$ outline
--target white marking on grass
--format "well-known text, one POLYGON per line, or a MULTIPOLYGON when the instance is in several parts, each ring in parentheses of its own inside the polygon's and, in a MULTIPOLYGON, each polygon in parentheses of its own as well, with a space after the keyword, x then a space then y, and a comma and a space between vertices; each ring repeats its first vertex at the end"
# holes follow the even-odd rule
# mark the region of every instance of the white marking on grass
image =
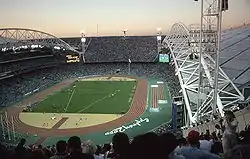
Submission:
POLYGON ((129 105, 130 104, 132 100, 132 96, 130 96, 128 100, 129 105))
POLYGON ((80 113, 92 106, 101 101, 102 101, 107 98, 111 97, 112 93, 108 95, 103 97, 103 98, 97 100, 93 102, 89 105, 77 112, 80 113))
POLYGON ((74 89, 71 95, 69 100, 65 109, 65 113, 66 113, 70 103, 74 94, 75 90, 76 89, 74 89))

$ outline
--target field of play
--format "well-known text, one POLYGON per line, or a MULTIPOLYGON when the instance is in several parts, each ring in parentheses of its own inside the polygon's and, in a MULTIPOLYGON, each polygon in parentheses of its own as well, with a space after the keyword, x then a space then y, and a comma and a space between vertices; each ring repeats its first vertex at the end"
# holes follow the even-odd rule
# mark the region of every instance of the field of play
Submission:
POLYGON ((131 138, 139 134, 154 130, 163 124, 168 124, 171 120, 171 98, 167 84, 163 81, 155 79, 148 79, 136 77, 108 76, 94 76, 90 77, 82 77, 64 80, 46 89, 42 90, 37 93, 27 97, 20 102, 8 108, 2 115, 4 123, 0 127, 3 133, 10 134, 9 139, 0 138, 0 142, 8 142, 12 143, 17 141, 14 136, 25 137, 29 144, 40 144, 49 145, 54 144, 61 139, 65 140, 72 135, 76 135, 84 140, 87 139, 91 140, 98 144, 105 143, 111 141, 112 137, 115 132, 124 132, 131 138))
POLYGON ((34 107, 33 112, 48 113, 80 113, 103 114, 124 114, 129 110, 134 94, 137 85, 137 81, 86 81, 77 81, 73 82, 70 86, 66 87, 63 89, 47 96, 47 98, 40 102, 34 107))

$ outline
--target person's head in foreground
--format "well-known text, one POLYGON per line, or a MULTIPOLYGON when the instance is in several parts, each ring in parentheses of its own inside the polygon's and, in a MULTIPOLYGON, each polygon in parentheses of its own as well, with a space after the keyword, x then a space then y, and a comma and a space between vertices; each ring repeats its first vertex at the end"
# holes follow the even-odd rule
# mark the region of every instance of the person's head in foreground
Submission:
POLYGON ((68 150, 70 153, 73 152, 81 152, 82 151, 81 146, 81 142, 80 138, 76 136, 73 136, 69 138, 68 143, 68 150))
POLYGON ((188 134, 188 135, 187 139, 190 146, 195 147, 199 147, 200 146, 200 142, 199 141, 200 137, 199 132, 195 131, 196 130, 191 130, 188 134))
POLYGON ((226 111, 224 112, 225 118, 228 122, 231 122, 236 118, 233 112, 231 111, 226 111))
POLYGON ((172 133, 168 132, 169 133, 165 133, 161 135, 160 135, 159 139, 160 137, 161 147, 162 151, 161 152, 163 157, 166 158, 170 155, 169 154, 173 152, 178 145, 178 141, 174 135, 172 133))
POLYGON ((112 141, 114 152, 119 155, 123 156, 128 154, 129 147, 130 143, 129 145, 129 139, 127 135, 128 134, 122 133, 116 133, 113 137, 112 141))
POLYGON ((94 155, 97 150, 97 147, 94 142, 93 142, 89 140, 84 142, 83 143, 82 145, 83 153, 91 154, 94 155))
POLYGON ((74 137, 70 137, 70 139, 68 141, 68 150, 70 153, 69 158, 72 159, 84 158, 85 159, 94 159, 94 156, 92 154, 88 154, 82 153, 81 142, 80 138, 76 136, 72 136, 74 137))
POLYGON ((178 139, 178 143, 179 147, 187 146, 187 141, 184 137, 180 137, 182 138, 178 139))
POLYGON ((61 140, 57 142, 56 147, 57 154, 65 154, 67 149, 67 145, 66 141, 61 140))
POLYGON ((131 159, 151 159, 156 158, 154 159, 161 158, 161 144, 159 138, 159 136, 153 133, 145 133, 147 134, 140 135, 134 138, 131 144, 131 159))

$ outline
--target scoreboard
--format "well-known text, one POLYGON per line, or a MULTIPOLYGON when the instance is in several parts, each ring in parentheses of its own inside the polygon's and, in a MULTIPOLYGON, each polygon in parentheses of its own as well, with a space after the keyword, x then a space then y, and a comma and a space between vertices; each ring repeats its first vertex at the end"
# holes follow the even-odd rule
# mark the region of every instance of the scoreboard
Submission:
POLYGON ((76 63, 80 62, 80 58, 79 55, 66 55, 66 63, 76 63))
POLYGON ((170 59, 169 54, 159 54, 159 62, 162 63, 169 63, 170 61, 170 59))

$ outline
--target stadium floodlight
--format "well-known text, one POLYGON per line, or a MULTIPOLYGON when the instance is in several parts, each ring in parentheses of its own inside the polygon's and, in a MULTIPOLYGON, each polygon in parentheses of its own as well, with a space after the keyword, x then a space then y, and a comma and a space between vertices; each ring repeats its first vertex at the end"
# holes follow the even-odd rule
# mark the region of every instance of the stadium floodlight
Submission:
POLYGON ((58 46, 54 46, 54 49, 60 50, 61 48, 58 46))
POLYGON ((83 62, 85 62, 85 58, 84 55, 86 51, 86 47, 87 47, 85 43, 86 43, 86 34, 84 30, 81 30, 81 42, 82 46, 81 44, 82 50, 83 51, 79 53, 79 56, 82 57, 83 62))
POLYGON ((84 44, 85 44, 86 40, 85 35, 86 37, 86 34, 84 30, 81 30, 80 34, 81 32, 81 43, 84 44))
POLYGON ((85 36, 86 33, 85 30, 81 30, 80 34, 83 36, 85 36))
POLYGON ((82 37, 81 40, 82 43, 85 43, 86 42, 86 38, 84 37, 82 37))
POLYGON ((125 38, 128 31, 128 29, 123 29, 122 31, 124 35, 125 38))
POLYGON ((6 46, 5 48, 2 48, 3 53, 4 52, 7 51, 7 50, 6 46))
POLYGON ((86 36, 85 38, 86 35, 84 30, 81 30, 81 42, 84 43, 86 42, 86 36))
POLYGON ((161 38, 162 35, 161 28, 158 27, 157 30, 157 46, 158 46, 157 50, 158 54, 161 52, 162 46, 162 36, 161 38))
POLYGON ((162 34, 162 30, 159 26, 157 29, 157 35, 161 35, 162 34))
POLYGON ((161 39, 162 39, 160 35, 157 36, 157 41, 161 41, 161 39))

